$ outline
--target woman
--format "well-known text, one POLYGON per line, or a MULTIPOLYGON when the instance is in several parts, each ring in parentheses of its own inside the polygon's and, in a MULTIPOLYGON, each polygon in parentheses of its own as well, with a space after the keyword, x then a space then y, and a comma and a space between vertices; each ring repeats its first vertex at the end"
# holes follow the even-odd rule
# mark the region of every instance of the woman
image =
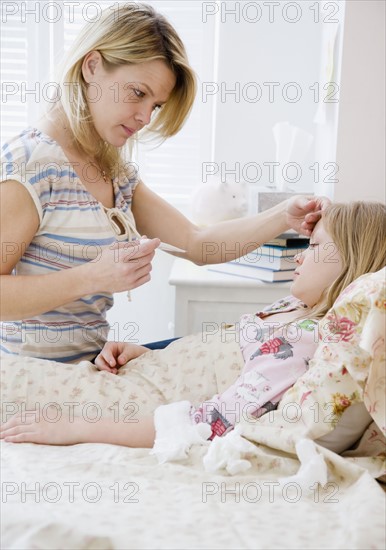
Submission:
MULTIPOLYGON (((258 314, 243 315, 237 328, 241 353, 240 376, 235 373, 234 348, 228 346, 225 335, 218 341, 207 342, 206 347, 220 349, 224 359, 219 364, 218 380, 228 380, 228 386, 209 399, 210 393, 199 407, 192 406, 185 410, 186 418, 173 417, 169 431, 171 445, 176 431, 181 436, 191 425, 205 423, 209 439, 225 433, 243 418, 255 418, 276 407, 282 396, 306 370, 318 344, 318 322, 328 311, 345 288, 361 275, 378 271, 385 265, 386 251, 386 208, 381 203, 349 203, 328 206, 312 234, 309 248, 297 257, 297 265, 291 290, 292 295, 274 304, 258 314), (370 246, 375 241, 378 247, 370 246)), ((156 438, 153 414, 143 415, 152 408, 142 401, 140 390, 133 403, 138 407, 130 417, 114 419, 107 408, 103 411, 104 417, 93 423, 81 416, 70 418, 67 414, 55 421, 47 420, 39 411, 34 415, 16 415, 2 425, 0 437, 11 442, 30 442, 50 444, 71 444, 83 442, 102 442, 138 447, 152 447, 156 438)), ((167 374, 163 354, 166 350, 150 352, 126 343, 126 349, 116 351, 113 344, 108 344, 96 361, 102 370, 107 370, 105 363, 109 356, 124 352, 138 357, 118 371, 118 376, 103 372, 104 376, 120 379, 123 391, 127 379, 126 397, 132 389, 130 381, 135 379, 138 361, 142 360, 144 376, 150 389, 156 387, 157 376, 160 383, 157 389, 161 394, 169 390, 169 381, 162 380, 167 374), (151 370, 146 372, 147 359, 151 370)), ((187 342, 192 354, 203 338, 199 333, 195 338, 187 337, 170 345, 167 351, 170 371, 176 370, 172 362, 178 359, 187 342)), ((189 374, 204 364, 207 379, 213 357, 209 354, 193 357, 185 367, 185 382, 189 384, 189 374)), ((177 401, 188 396, 185 389, 163 401, 177 401)), ((58 393, 57 389, 44 397, 47 402, 53 401, 58 393)), ((197 386, 197 393, 189 398, 195 403, 199 402, 198 394, 203 389, 197 386)), ((85 375, 88 384, 95 382, 95 374, 85 375)), ((61 396, 62 401, 71 398, 71 392, 61 396)), ((26 369, 22 378, 26 380, 26 369)))
POLYGON ((151 262, 160 239, 185 251, 178 255, 199 264, 222 262, 221 251, 204 259, 203 248, 207 242, 225 243, 227 251, 237 249, 235 243, 265 242, 290 227, 308 234, 320 216, 320 209, 328 200, 311 200, 301 197, 286 202, 256 217, 231 221, 201 230, 144 185, 123 154, 145 127, 150 135, 166 138, 175 135, 182 127, 191 109, 195 93, 195 80, 182 43, 172 26, 148 5, 128 4, 114 9, 108 8, 99 19, 86 25, 64 60, 59 81, 57 101, 36 127, 27 129, 4 146, 0 189, 2 206, 1 231, 2 248, 1 285, 2 350, 6 353, 38 357, 71 363, 85 359, 92 360, 104 346, 109 328, 105 315, 113 302, 112 293, 134 289, 150 280, 151 262), (150 238, 144 242, 130 242, 144 233, 150 238))

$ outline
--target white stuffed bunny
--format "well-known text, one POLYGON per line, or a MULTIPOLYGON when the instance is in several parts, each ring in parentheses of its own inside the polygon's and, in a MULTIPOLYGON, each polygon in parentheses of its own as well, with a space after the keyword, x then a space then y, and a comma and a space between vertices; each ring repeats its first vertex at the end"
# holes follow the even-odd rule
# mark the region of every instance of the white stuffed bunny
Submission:
POLYGON ((214 180, 201 184, 193 193, 191 199, 191 213, 192 221, 200 226, 210 225, 222 221, 245 216, 248 211, 248 188, 246 182, 236 183, 234 182, 224 183, 218 180, 214 180))

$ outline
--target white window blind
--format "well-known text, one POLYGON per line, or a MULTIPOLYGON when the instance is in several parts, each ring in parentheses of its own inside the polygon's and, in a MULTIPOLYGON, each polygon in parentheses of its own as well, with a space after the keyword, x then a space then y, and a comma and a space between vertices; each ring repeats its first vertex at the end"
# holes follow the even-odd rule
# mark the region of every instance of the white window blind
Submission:
POLYGON ((22 85, 26 86, 27 81, 28 63, 27 33, 26 24, 22 22, 21 17, 17 13, 13 14, 8 14, 5 22, 4 12, 2 14, 1 28, 0 59, 1 81, 1 142, 3 143, 26 126, 28 118, 27 111, 27 103, 22 100, 22 85))
POLYGON ((146 145, 139 145, 138 156, 141 177, 153 190, 173 204, 183 206, 187 203, 192 190, 201 180, 201 136, 204 131, 204 123, 199 90, 203 72, 204 53, 204 27, 202 23, 202 2, 192 1, 181 2, 169 0, 148 2, 166 16, 176 29, 185 45, 190 63, 198 76, 198 93, 190 117, 178 135, 168 139, 160 147, 156 148, 146 145))
MULTIPOLYGON (((84 24, 101 10, 118 3, 124 4, 128 1, 112 2, 101 0, 97 2, 67 2, 59 9, 60 2, 50 2, 45 0, 41 2, 16 2, 8 3, 16 6, 14 14, 2 14, 1 53, 2 85, 2 99, 1 139, 3 143, 27 126, 35 124, 43 110, 44 97, 48 95, 48 88, 43 87, 54 80, 54 67, 78 34, 84 24)), ((203 154, 203 145, 210 130, 208 116, 203 107, 200 97, 200 88, 203 75, 210 73, 211 61, 211 52, 205 49, 206 37, 210 36, 209 26, 202 23, 202 2, 192 0, 181 2, 174 0, 149 0, 156 10, 165 15, 174 26, 185 44, 190 62, 198 77, 198 92, 195 104, 189 119, 179 134, 167 140, 159 147, 140 143, 136 155, 141 177, 149 187, 175 205, 183 207, 188 204, 191 191, 201 180, 201 161, 203 154)), ((204 157, 209 159, 209 153, 205 152, 204 157)))

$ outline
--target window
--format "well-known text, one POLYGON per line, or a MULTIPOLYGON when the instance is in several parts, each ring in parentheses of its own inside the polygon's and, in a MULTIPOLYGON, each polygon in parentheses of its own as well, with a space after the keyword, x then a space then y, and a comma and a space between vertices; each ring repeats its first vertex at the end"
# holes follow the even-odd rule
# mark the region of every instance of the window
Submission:
POLYGON ((208 131, 208 127, 200 99, 200 83, 203 77, 204 51, 205 38, 204 33, 205 28, 201 20, 201 2, 193 1, 179 2, 169 1, 149 2, 165 15, 174 26, 184 42, 188 54, 189 60, 197 75, 198 81, 198 90, 196 100, 189 119, 178 135, 170 138, 157 148, 140 145, 138 152, 138 160, 141 178, 155 191, 173 204, 183 206, 186 202, 192 190, 201 180, 201 136, 208 131))
MULTIPOLYGON (((27 126, 36 124, 43 111, 45 100, 50 97, 50 84, 54 78, 54 67, 77 35, 85 22, 98 15, 102 9, 127 2, 122 1, 114 3, 102 0, 95 2, 66 1, 62 3, 45 1, 29 2, 23 1, 2 3, 1 67, 2 71, 2 132, 1 139, 3 143, 27 126)), ((158 147, 140 144, 136 153, 141 176, 148 186, 166 199, 182 209, 189 204, 189 197, 193 188, 201 181, 200 167, 202 158, 208 158, 210 153, 203 153, 203 147, 210 143, 211 125, 207 107, 200 101, 200 82, 207 77, 212 79, 211 72, 212 68, 210 51, 204 45, 211 42, 211 27, 202 24, 202 3, 192 0, 181 2, 170 0, 147 1, 167 17, 180 35, 186 47, 191 64, 198 77, 198 94, 191 116, 178 136, 171 138, 158 147)))
POLYGON ((3 143, 26 126, 28 118, 27 103, 22 101, 22 86, 26 87, 28 70, 28 55, 26 26, 18 15, 9 13, 4 24, 5 17, 3 12, 2 15, 1 52, 0 58, 2 79, 1 90, 1 141, 3 143))

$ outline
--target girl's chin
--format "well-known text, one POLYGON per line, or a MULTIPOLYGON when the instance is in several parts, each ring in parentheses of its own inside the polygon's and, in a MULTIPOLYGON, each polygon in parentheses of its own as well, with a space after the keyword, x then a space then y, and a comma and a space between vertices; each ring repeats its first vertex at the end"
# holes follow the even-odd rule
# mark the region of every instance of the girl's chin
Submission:
POLYGON ((293 283, 290 288, 290 292, 292 296, 293 296, 299 300, 308 307, 313 307, 311 306, 305 302, 304 297, 302 294, 302 292, 297 289, 295 284, 293 283))

